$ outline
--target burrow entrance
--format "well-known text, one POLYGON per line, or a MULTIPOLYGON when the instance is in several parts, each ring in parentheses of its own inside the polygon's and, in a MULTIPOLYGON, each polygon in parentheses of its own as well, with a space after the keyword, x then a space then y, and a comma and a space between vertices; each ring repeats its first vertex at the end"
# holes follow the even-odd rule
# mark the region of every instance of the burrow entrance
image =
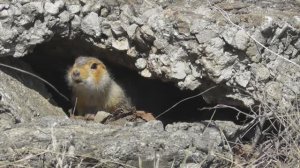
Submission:
MULTIPOLYGON (((72 66, 76 57, 79 56, 94 56, 99 58, 106 64, 114 78, 126 91, 127 95, 131 98, 134 105, 136 106, 137 110, 142 110, 147 112, 151 112, 155 117, 179 101, 187 97, 198 94, 200 91, 195 91, 181 90, 174 86, 174 84, 170 82, 165 82, 155 79, 145 79, 132 69, 133 67, 133 60, 127 59, 125 53, 118 53, 105 49, 100 49, 85 41, 77 39, 75 40, 70 40, 55 38, 50 41, 36 46, 34 50, 31 54, 27 55, 21 59, 26 62, 31 66, 35 73, 42 77, 52 84, 61 92, 68 97, 71 98, 71 91, 66 82, 65 77, 67 69, 72 66)), ((236 118, 237 112, 231 109, 205 110, 198 110, 204 107, 214 106, 206 103, 201 97, 198 97, 184 102, 180 104, 161 117, 159 119, 165 124, 176 122, 192 122, 211 119, 213 114, 213 120, 228 120, 240 124, 244 121, 244 117, 236 118)), ((50 88, 48 88, 58 106, 62 107, 65 112, 72 108, 72 104, 64 99, 50 88)))

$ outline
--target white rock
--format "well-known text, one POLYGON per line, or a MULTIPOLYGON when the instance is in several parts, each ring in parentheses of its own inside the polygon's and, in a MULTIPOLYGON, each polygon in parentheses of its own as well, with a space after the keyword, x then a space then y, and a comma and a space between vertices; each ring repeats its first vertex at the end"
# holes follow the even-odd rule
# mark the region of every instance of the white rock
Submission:
POLYGON ((150 78, 152 75, 150 71, 148 69, 144 69, 144 70, 140 72, 141 76, 148 78, 150 78))
POLYGON ((137 24, 133 24, 129 26, 128 26, 126 30, 127 33, 129 38, 132 39, 134 38, 135 33, 138 26, 137 24))
POLYGON ((272 82, 268 82, 265 87, 265 90, 268 95, 272 98, 276 100, 280 100, 282 97, 282 84, 277 82, 271 81, 272 82))
POLYGON ((131 57, 137 57, 138 52, 136 51, 135 47, 131 47, 131 48, 127 50, 127 55, 131 57))
POLYGON ((111 29, 113 33, 117 36, 121 36, 125 31, 121 25, 121 22, 119 21, 114 21, 116 22, 112 22, 111 25, 111 29))
POLYGON ((247 34, 244 30, 240 30, 236 33, 235 38, 235 43, 237 48, 241 50, 246 50, 249 40, 249 36, 247 34))
POLYGON ((176 64, 171 67, 171 72, 170 77, 177 79, 184 79, 186 77, 186 73, 185 72, 186 66, 184 62, 177 62, 176 64))
POLYGON ((72 28, 76 28, 80 27, 81 22, 81 18, 77 15, 74 15, 74 17, 71 22, 71 26, 72 28))
POLYGON ((196 90, 194 89, 198 88, 201 83, 197 80, 196 79, 195 77, 191 75, 187 75, 184 81, 185 82, 178 82, 179 87, 182 88, 187 88, 191 90, 196 90))
POLYGON ((122 51, 127 50, 131 47, 129 47, 129 43, 127 38, 121 38, 117 40, 113 40, 112 43, 112 47, 116 49, 122 51))
POLYGON ((51 14, 54 15, 58 14, 59 10, 59 7, 56 5, 50 2, 46 2, 44 6, 44 8, 46 12, 51 14))
POLYGON ((146 59, 142 58, 138 58, 135 63, 135 66, 139 69, 144 69, 146 67, 147 63, 146 59))
POLYGON ((249 71, 247 71, 243 73, 238 75, 238 76, 235 77, 235 81, 238 82, 236 83, 243 87, 246 87, 248 84, 251 78, 251 72, 249 71))
POLYGON ((76 14, 80 12, 81 8, 81 6, 79 5, 70 5, 68 6, 67 7, 68 11, 73 14, 76 14))
POLYGON ((111 114, 107 112, 103 111, 98 111, 94 118, 94 121, 100 123, 104 121, 107 117, 111 116, 111 114))
POLYGON ((86 15, 83 19, 81 23, 81 28, 83 32, 89 35, 94 36, 99 36, 101 33, 100 22, 98 18, 98 14, 94 12, 89 13, 87 16, 86 15))
POLYGON ((63 11, 63 12, 59 14, 60 21, 64 23, 69 22, 71 18, 70 13, 67 11, 63 11))

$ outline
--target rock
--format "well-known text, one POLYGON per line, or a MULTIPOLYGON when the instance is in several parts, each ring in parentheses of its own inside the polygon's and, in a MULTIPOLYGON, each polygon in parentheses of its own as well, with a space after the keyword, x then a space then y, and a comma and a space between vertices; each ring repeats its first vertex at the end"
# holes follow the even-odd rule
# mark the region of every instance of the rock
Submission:
MULTIPOLYGON (((57 107, 50 102, 51 97, 43 83, 39 80, 29 75, 18 72, 17 71, 1 67, 0 74, 1 78, 0 87, 0 93, 1 97, 0 104, 0 121, 1 125, 0 130, 9 128, 13 126, 14 124, 28 122, 36 118, 46 116, 66 116, 62 109, 57 107)), ((12 66, 19 67, 30 72, 31 71, 29 67, 19 59, 8 58, 4 59, 2 57, 1 63, 7 64, 12 66)))
POLYGON ((198 32, 196 35, 196 36, 198 43, 201 43, 199 44, 204 43, 210 41, 211 39, 217 37, 217 34, 211 30, 205 30, 198 32))
POLYGON ((104 111, 101 111, 97 112, 97 113, 94 118, 94 121, 97 123, 102 123, 107 117, 111 116, 111 114, 104 111))
POLYGON ((100 23, 98 16, 99 15, 94 12, 92 12, 90 13, 82 19, 81 26, 82 31, 87 34, 93 36, 100 36, 101 32, 100 23))
POLYGON ((83 14, 86 14, 90 12, 93 5, 92 3, 88 3, 84 5, 81 10, 83 14))
POLYGON ((136 30, 138 26, 137 24, 133 24, 129 26, 128 26, 126 30, 128 36, 131 40, 135 38, 134 37, 136 32, 136 30))
POLYGON ((281 84, 277 82, 272 81, 268 82, 265 86, 265 90, 268 95, 271 98, 277 101, 281 100, 282 96, 282 84, 281 84))
POLYGON ((112 22, 111 25, 111 29, 115 36, 118 37, 122 36, 125 32, 125 31, 121 25, 121 22, 119 21, 115 21, 117 22, 112 22))
POLYGON ((105 17, 107 17, 109 15, 109 11, 108 8, 104 7, 105 8, 102 8, 100 12, 100 16, 105 17))
POLYGON ((154 44, 155 47, 160 50, 166 48, 168 44, 168 42, 164 39, 155 39, 154 44))
POLYGON ((181 88, 186 88, 192 90, 194 90, 198 88, 201 84, 198 80, 197 81, 193 75, 187 75, 185 78, 184 82, 178 82, 178 86, 181 88))
POLYGON ((171 68, 171 72, 170 76, 171 78, 180 79, 184 79, 186 76, 185 70, 186 68, 186 64, 183 62, 178 62, 173 66, 171 68))
POLYGON ((9 9, 10 5, 7 3, 2 3, 4 4, 0 4, 0 11, 7 9, 9 9))
POLYGON ((44 10, 48 13, 52 15, 55 15, 59 13, 59 5, 58 4, 54 4, 50 2, 45 2, 44 10))
POLYGON ((131 47, 129 50, 128 49, 126 54, 131 57, 137 57, 138 52, 136 51, 135 47, 131 47))
POLYGON ((145 40, 149 42, 153 42, 155 40, 154 33, 149 26, 145 25, 143 26, 142 26, 140 30, 141 30, 142 36, 145 40))
POLYGON ((81 6, 79 5, 68 5, 67 8, 70 13, 74 14, 78 14, 81 10, 81 6))
POLYGON ((251 78, 251 72, 247 71, 245 72, 244 72, 235 77, 235 81, 238 82, 236 83, 243 87, 246 87, 248 84, 251 78))
POLYGON ((142 58, 138 58, 135 63, 135 65, 138 69, 142 69, 146 68, 147 63, 146 59, 142 58))
POLYGON ((256 45, 252 45, 248 47, 246 51, 247 56, 249 57, 251 61, 256 63, 260 62, 262 57, 261 56, 258 51, 259 51, 259 49, 256 45))
POLYGON ((34 14, 34 13, 43 14, 44 10, 43 5, 45 5, 41 2, 29 2, 31 3, 24 4, 22 7, 22 11, 23 13, 34 14))
POLYGON ((267 68, 261 64, 257 64, 259 65, 254 65, 252 69, 252 71, 255 75, 258 80, 260 81, 267 80, 270 76, 270 71, 267 69, 269 68, 267 68))
POLYGON ((152 77, 152 74, 151 73, 148 69, 144 69, 144 70, 140 72, 141 76, 146 77, 144 78, 148 78, 152 77))
POLYGON ((239 30, 236 34, 235 36, 235 40, 237 48, 240 50, 246 50, 249 40, 249 37, 247 33, 243 30, 239 30))
POLYGON ((29 150, 39 145, 39 149, 51 151, 45 155, 34 155, 34 159, 26 161, 22 163, 33 167, 43 165, 48 167, 57 161, 57 157, 56 153, 60 151, 66 153, 63 163, 78 165, 82 159, 87 157, 81 153, 89 153, 88 158, 93 158, 93 162, 89 162, 90 166, 95 166, 101 161, 108 161, 114 158, 114 162, 108 162, 106 167, 115 167, 119 164, 124 164, 136 167, 141 161, 144 165, 148 163, 155 163, 156 159, 163 160, 159 163, 169 168, 172 164, 177 167, 183 162, 185 149, 193 149, 188 153, 196 160, 205 160, 207 155, 205 151, 220 152, 219 147, 221 140, 221 136, 218 130, 212 127, 206 127, 204 124, 198 123, 191 124, 187 123, 181 123, 168 125, 165 132, 163 125, 160 121, 152 121, 140 124, 128 124, 123 127, 103 124, 79 121, 75 121, 60 117, 46 117, 27 123, 20 124, 4 131, 5 136, 0 136, 0 153, 6 152, 7 154, 0 158, 0 161, 13 162, 12 156, 17 159, 23 158, 23 155, 17 155, 16 150, 21 150, 27 154, 33 154, 40 151, 29 150), (154 152, 158 156, 153 156, 154 152), (42 160, 45 156, 47 160, 42 160), (139 162, 138 158, 142 159, 139 162), (15 150, 8 150, 11 148, 15 150))
POLYGON ((121 51, 128 50, 130 48, 129 43, 127 38, 120 38, 117 40, 113 40, 112 43, 112 47, 116 49, 121 51))
POLYGON ((300 39, 298 39, 294 45, 295 48, 299 50, 300 50, 300 39))
POLYGON ((69 12, 65 11, 63 11, 63 12, 59 14, 59 17, 61 22, 66 23, 70 21, 71 20, 71 16, 69 12))
POLYGON ((81 19, 78 15, 74 15, 74 17, 71 22, 71 27, 74 29, 80 28, 81 24, 81 19))

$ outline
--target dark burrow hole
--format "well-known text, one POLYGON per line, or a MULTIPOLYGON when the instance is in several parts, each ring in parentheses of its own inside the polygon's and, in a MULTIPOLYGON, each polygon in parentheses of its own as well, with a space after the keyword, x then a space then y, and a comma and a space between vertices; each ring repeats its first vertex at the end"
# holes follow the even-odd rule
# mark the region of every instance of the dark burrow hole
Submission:
MULTIPOLYGON (((89 56, 94 56, 99 58, 106 64, 114 78, 126 91, 127 95, 131 98, 134 105, 136 106, 137 110, 142 110, 147 112, 151 112, 155 117, 179 101, 190 96, 198 94, 199 90, 195 91, 181 90, 176 87, 173 82, 164 82, 154 79, 146 79, 140 76, 136 71, 132 70, 133 64, 133 60, 121 59, 126 57, 125 53, 118 53, 105 49, 100 49, 85 41, 77 39, 75 40, 68 40, 56 38, 48 42, 41 44, 35 47, 34 51, 21 59, 29 64, 35 73, 42 77, 52 84, 61 92, 68 97, 71 98, 71 91, 66 82, 65 77, 67 69, 73 64, 76 57, 80 55, 89 56), (127 65, 128 67, 120 66, 122 65, 127 65)), ((225 120, 232 121, 238 124, 242 124, 246 118, 240 115, 238 119, 236 110, 228 109, 208 110, 198 110, 204 107, 210 107, 214 105, 206 104, 202 97, 198 97, 184 102, 180 104, 158 119, 165 124, 176 122, 192 122, 211 119, 212 115, 214 120, 225 120)), ((50 88, 48 88, 58 106, 62 107, 66 113, 72 106, 72 104, 64 99, 50 88)))

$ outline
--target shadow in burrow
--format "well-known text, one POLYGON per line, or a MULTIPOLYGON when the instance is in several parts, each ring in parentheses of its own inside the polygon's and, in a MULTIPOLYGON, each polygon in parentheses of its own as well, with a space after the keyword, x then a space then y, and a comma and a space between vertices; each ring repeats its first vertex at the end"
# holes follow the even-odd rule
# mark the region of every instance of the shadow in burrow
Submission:
MULTIPOLYGON (((70 98, 71 96, 71 92, 65 79, 68 68, 71 67, 74 61, 77 56, 94 56, 100 58, 107 66, 114 78, 125 90, 127 94, 131 99, 137 110, 140 110, 152 113, 155 117, 182 99, 198 94, 199 90, 192 91, 179 89, 171 82, 163 82, 157 79, 146 79, 142 77, 136 72, 134 70, 134 61, 127 57, 125 53, 115 52, 108 49, 101 49, 83 40, 78 39, 72 40, 68 40, 59 38, 55 38, 50 41, 36 46, 32 53, 27 55, 21 59, 30 65, 34 71, 34 72, 48 81, 52 84, 63 94, 70 98)), ((202 110, 198 110, 204 107, 209 107, 213 106, 206 103, 200 95, 199 97, 183 102, 178 105, 159 118, 164 124, 176 122, 194 122, 211 119, 216 120, 224 120, 232 121, 238 124, 242 124, 245 120, 244 116, 237 118, 238 112, 232 109, 202 110)), ((68 114, 68 110, 72 108, 72 104, 64 99, 52 89, 48 87, 48 90, 52 93, 54 101, 68 114)))

